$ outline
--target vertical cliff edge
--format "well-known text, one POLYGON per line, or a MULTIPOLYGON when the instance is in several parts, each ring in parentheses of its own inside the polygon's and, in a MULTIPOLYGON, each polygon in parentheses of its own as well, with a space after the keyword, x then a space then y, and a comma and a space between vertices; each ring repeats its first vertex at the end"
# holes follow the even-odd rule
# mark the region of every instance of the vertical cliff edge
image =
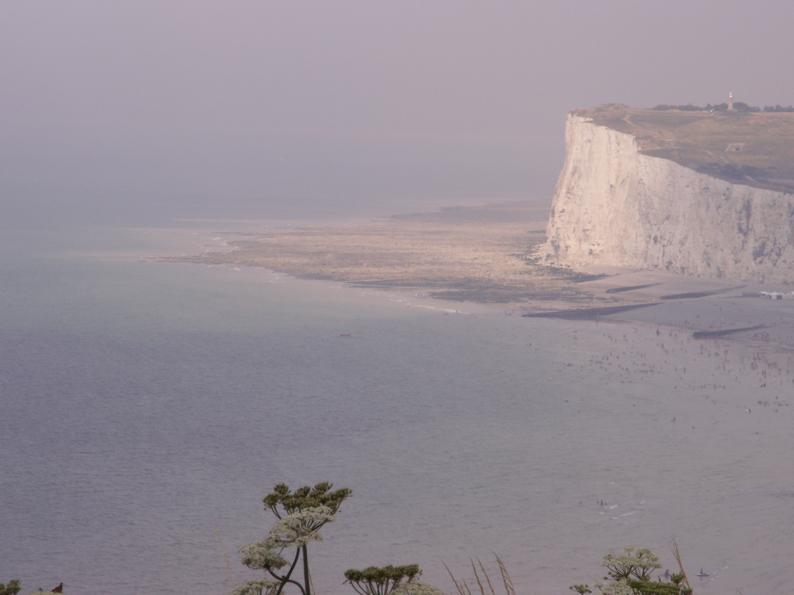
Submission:
POLYGON ((546 263, 575 266, 604 265, 662 269, 690 275, 762 282, 794 283, 794 194, 725 180, 691 169, 672 160, 643 154, 638 137, 595 122, 589 117, 572 112, 566 125, 566 157, 556 190, 547 227, 547 241, 539 253, 546 263))

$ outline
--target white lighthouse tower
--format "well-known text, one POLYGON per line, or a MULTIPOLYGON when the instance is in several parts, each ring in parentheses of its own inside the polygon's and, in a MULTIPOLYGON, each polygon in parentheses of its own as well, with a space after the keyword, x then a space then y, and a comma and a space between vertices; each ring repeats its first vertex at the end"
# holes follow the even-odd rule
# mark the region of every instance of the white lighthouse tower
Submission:
POLYGON ((734 111, 733 103, 733 99, 732 92, 729 93, 729 98, 727 111, 731 112, 734 111))

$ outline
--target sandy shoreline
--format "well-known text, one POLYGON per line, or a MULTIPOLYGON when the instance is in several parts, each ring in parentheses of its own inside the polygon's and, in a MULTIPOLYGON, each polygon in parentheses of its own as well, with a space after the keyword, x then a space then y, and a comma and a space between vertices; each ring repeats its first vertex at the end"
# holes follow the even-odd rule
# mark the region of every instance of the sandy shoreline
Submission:
POLYGON ((167 262, 187 262, 210 265, 256 266, 306 279, 331 280, 366 287, 424 292, 441 299, 492 304, 514 309, 531 307, 532 302, 549 303, 548 308, 557 309, 568 303, 590 303, 591 295, 576 288, 574 272, 541 266, 535 263, 532 254, 536 246, 545 241, 546 209, 539 209, 523 202, 511 202, 481 207, 449 208, 438 212, 400 216, 382 220, 345 225, 316 225, 273 231, 263 236, 229 237, 229 244, 235 250, 184 257, 160 259, 167 262))
POLYGON ((306 279, 331 280, 356 286, 416 292, 443 300, 480 303, 534 315, 557 312, 568 318, 623 322, 633 321, 677 328, 690 333, 732 331, 719 339, 758 344, 759 349, 794 353, 794 300, 766 300, 759 297, 761 291, 791 291, 786 287, 687 277, 660 271, 599 267, 576 270, 540 266, 532 254, 544 242, 548 208, 527 202, 515 201, 480 206, 452 208, 354 224, 308 225, 270 231, 265 234, 227 234, 230 250, 212 251, 203 254, 159 258, 159 262, 172 262, 259 267, 306 279))

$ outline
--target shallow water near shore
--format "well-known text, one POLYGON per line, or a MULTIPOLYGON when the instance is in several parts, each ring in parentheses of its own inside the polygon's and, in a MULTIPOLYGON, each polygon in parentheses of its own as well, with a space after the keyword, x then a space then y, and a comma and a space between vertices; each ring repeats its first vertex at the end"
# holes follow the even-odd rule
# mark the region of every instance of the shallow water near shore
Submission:
POLYGON ((788 555, 794 543, 794 440, 792 434, 794 387, 789 362, 725 341, 694 341, 690 334, 650 324, 602 323, 522 318, 499 309, 293 279, 263 270, 151 263, 154 255, 188 253, 222 245, 219 235, 206 230, 93 230, 6 235, 1 247, 0 427, 4 440, 0 471, 2 581, 19 576, 25 593, 64 582, 67 593, 224 593, 232 590, 220 537, 229 553, 235 583, 258 575, 242 568, 235 548, 263 537, 273 519, 262 511, 261 497, 280 481, 294 487, 328 479, 355 492, 309 552, 318 595, 348 593, 342 571, 372 565, 420 563, 426 581, 450 593, 453 588, 442 561, 460 577, 470 577, 469 557, 478 557, 497 574, 490 551, 503 557, 519 593, 559 593, 572 584, 599 581, 601 555, 629 544, 650 547, 674 570, 668 547, 676 538, 696 593, 782 593, 794 589, 794 574, 788 555), (695 578, 701 566, 711 576, 695 578))

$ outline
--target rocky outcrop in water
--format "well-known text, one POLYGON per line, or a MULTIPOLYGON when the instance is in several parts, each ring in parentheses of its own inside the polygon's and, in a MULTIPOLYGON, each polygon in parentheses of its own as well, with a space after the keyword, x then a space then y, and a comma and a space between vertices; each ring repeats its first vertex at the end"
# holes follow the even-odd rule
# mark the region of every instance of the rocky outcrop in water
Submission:
POLYGON ((634 136, 595 124, 587 117, 570 114, 566 126, 566 159, 558 183, 547 228, 547 241, 540 253, 547 263, 575 266, 607 265, 662 269, 685 274, 728 279, 794 283, 794 195, 730 182, 703 174, 668 160, 642 154, 639 142, 634 136))

